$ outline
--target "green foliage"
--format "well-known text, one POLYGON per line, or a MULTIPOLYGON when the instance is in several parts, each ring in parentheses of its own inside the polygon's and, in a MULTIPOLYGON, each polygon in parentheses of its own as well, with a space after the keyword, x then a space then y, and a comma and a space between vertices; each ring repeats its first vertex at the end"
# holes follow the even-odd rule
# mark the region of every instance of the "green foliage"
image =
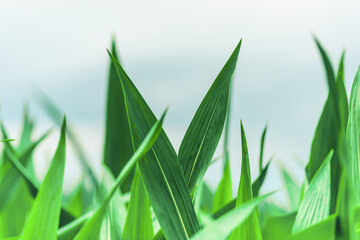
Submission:
POLYGON ((40 94, 40 102, 46 112, 61 129, 60 140, 54 156, 43 180, 37 179, 34 172, 33 154, 51 132, 47 132, 33 141, 35 122, 29 117, 27 105, 24 109, 24 116, 21 134, 17 141, 6 131, 5 124, 1 122, 0 159, 0 239, 58 239, 63 240, 80 239, 153 239, 157 240, 194 239, 244 239, 287 240, 318 239, 355 240, 360 239, 360 158, 360 68, 357 73, 352 86, 349 104, 344 81, 344 53, 342 54, 336 75, 329 58, 319 41, 315 41, 324 65, 329 92, 311 144, 309 161, 305 170, 306 177, 299 187, 287 169, 281 169, 285 186, 279 190, 288 195, 289 209, 267 199, 272 193, 262 195, 261 188, 267 177, 271 160, 265 162, 264 155, 267 124, 261 135, 258 160, 259 172, 252 183, 250 171, 253 163, 249 157, 247 142, 242 122, 240 126, 241 133, 242 155, 240 182, 235 200, 232 193, 231 166, 229 145, 232 81, 241 45, 240 41, 201 102, 182 140, 178 155, 175 151, 162 126, 165 114, 158 120, 119 62, 114 41, 111 52, 107 94, 102 179, 98 180, 89 164, 86 154, 72 127, 61 121, 63 114, 45 94, 40 94), (85 172, 84 178, 71 194, 63 195, 62 186, 64 175, 66 140, 72 145, 85 172), (212 161, 222 135, 224 140, 223 151, 223 174, 215 191, 206 182, 203 177, 212 161))

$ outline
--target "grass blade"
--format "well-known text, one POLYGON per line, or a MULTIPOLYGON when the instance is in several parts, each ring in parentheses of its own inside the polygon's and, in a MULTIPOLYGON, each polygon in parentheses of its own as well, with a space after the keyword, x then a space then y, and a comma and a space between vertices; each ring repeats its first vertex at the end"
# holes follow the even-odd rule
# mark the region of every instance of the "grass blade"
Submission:
POLYGON ((57 239, 57 232, 59 224, 59 220, 61 207, 62 191, 62 187, 65 163, 66 139, 65 135, 66 127, 66 120, 64 119, 61 130, 61 134, 59 144, 47 173, 41 185, 28 219, 24 228, 23 239, 57 239))

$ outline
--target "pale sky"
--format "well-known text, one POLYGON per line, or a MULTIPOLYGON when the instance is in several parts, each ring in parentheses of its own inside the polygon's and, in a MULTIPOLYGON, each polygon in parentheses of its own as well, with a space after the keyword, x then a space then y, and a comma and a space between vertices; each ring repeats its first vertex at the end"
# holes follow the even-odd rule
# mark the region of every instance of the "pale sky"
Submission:
MULTIPOLYGON (((342 49, 346 47, 345 75, 348 92, 360 61, 360 1, 354 1, 144 1, 0 1, 0 116, 17 138, 24 99, 30 100, 30 113, 39 123, 37 135, 52 124, 33 102, 35 89, 39 88, 48 94, 64 111, 77 128, 92 161, 97 164, 102 158, 102 149, 106 82, 109 60, 105 49, 110 47, 111 37, 115 36, 121 58, 127 72, 157 115, 170 105, 165 125, 168 134, 177 149, 194 113, 208 89, 241 37, 243 40, 234 81, 231 123, 230 149, 232 158, 232 171, 235 190, 239 178, 241 157, 239 119, 243 119, 249 145, 253 179, 257 176, 260 133, 267 122, 269 126, 265 152, 266 160, 273 154, 300 179, 304 173, 294 162, 300 159, 305 165, 309 155, 311 140, 327 94, 327 86, 321 61, 312 39, 312 33, 317 36, 328 51, 336 69, 342 49)), ((218 181, 221 168, 220 163, 211 167, 206 177, 213 185, 218 181)), ((73 162, 68 160, 66 176, 71 179, 79 174, 73 162)), ((274 163, 271 181, 266 186, 281 185, 274 163)), ((54 143, 42 146, 50 157, 54 149, 54 143)), ((38 173, 47 166, 39 165, 38 173)), ((58 132, 50 140, 56 142, 58 132)))

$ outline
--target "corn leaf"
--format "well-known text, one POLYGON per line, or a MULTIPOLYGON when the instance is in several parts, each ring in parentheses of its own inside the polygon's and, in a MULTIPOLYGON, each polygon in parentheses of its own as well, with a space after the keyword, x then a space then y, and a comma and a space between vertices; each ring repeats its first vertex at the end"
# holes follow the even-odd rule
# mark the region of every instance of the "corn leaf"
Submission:
POLYGON ((260 174, 257 179, 253 182, 252 187, 253 196, 256 197, 259 195, 259 191, 260 191, 262 185, 263 185, 265 178, 267 174, 268 169, 271 162, 271 160, 266 164, 265 168, 262 169, 260 174))
MULTIPOLYGON (((151 148, 159 136, 162 131, 161 125, 165 116, 165 112, 158 123, 158 120, 151 129, 143 141, 117 177, 112 187, 101 204, 96 210, 90 217, 89 219, 85 219, 85 224, 84 224, 80 230, 76 235, 74 239, 77 240, 96 240, 100 237, 101 227, 101 223, 108 210, 109 205, 115 193, 118 193, 118 189, 119 187, 130 173, 139 161, 144 158, 146 154, 151 148)), ((78 228, 78 225, 82 225, 84 222, 82 221, 79 223, 74 223, 74 227, 78 228)), ((63 229, 68 231, 70 229, 63 229)), ((60 233, 63 234, 63 232, 60 233)))
MULTIPOLYGON (((144 184, 156 215, 165 235, 168 240, 181 238, 188 239, 199 229, 199 224, 197 220, 187 186, 184 178, 175 152, 169 140, 164 131, 162 131, 158 140, 154 145, 151 151, 149 151, 145 159, 139 162, 139 167, 144 184)), ((109 53, 112 61, 115 66, 121 82, 125 100, 128 121, 131 131, 134 149, 140 143, 151 126, 156 120, 156 118, 136 88, 115 57, 109 53)))
MULTIPOLYGON (((89 177, 94 187, 97 188, 99 184, 94 172, 93 171, 88 162, 88 158, 78 138, 72 125, 68 121, 67 126, 67 136, 74 149, 79 161, 89 177)), ((50 98, 46 94, 39 90, 37 95, 37 99, 40 105, 45 111, 55 124, 60 125, 63 114, 62 112, 50 98)))
POLYGON ((13 197, 16 192, 18 187, 22 181, 24 181, 18 171, 12 165, 8 157, 7 153, 10 152, 14 154, 14 155, 18 155, 18 160, 23 166, 27 166, 31 161, 31 157, 34 150, 48 135, 49 131, 42 136, 35 142, 29 145, 23 152, 19 153, 9 144, 11 143, 6 143, 5 147, 9 151, 5 151, 4 158, 4 162, 0 169, 0 202, 3 204, 0 204, 0 210, 6 207, 8 203, 13 197))
POLYGON ((292 233, 294 234, 304 230, 327 218, 329 216, 330 208, 330 178, 331 174, 330 169, 330 162, 333 155, 333 150, 331 150, 311 182, 300 205, 293 228, 292 233))
MULTIPOLYGON (((241 131, 242 153, 242 160, 240 181, 238 189, 236 204, 237 207, 242 205, 253 200, 253 196, 251 182, 250 167, 249 156, 246 137, 242 122, 241 121, 240 127, 241 125, 241 131)), ((252 240, 261 240, 262 236, 259 221, 257 215, 256 209, 254 209, 247 219, 237 228, 236 228, 229 238, 233 240, 237 239, 252 240)))
MULTIPOLYGON (((265 139, 268 126, 266 125, 262 133, 260 144, 260 148, 259 161, 259 171, 261 176, 262 171, 266 170, 264 169, 263 168, 263 159, 264 151, 265 139)), ((267 168, 268 164, 266 167, 267 168)))
MULTIPOLYGON (((111 170, 114 176, 117 176, 130 158, 133 153, 133 149, 131 139, 130 130, 126 115, 126 110, 124 101, 124 97, 119 77, 114 64, 110 61, 110 68, 108 80, 107 108, 106 111, 105 141, 104 150, 104 162, 111 170)), ((130 191, 131 184, 133 176, 133 172, 124 182, 121 188, 122 192, 126 192, 130 191)), ((112 53, 115 58, 117 58, 115 42, 113 40, 112 49, 112 53)))
POLYGON ((232 186, 231 179, 230 164, 229 160, 226 160, 224 171, 222 178, 215 192, 213 202, 213 206, 212 208, 214 213, 216 212, 226 205, 230 202, 232 201, 232 186))
POLYGON ((287 192, 288 197, 290 205, 290 210, 297 210, 299 206, 300 196, 300 189, 299 187, 285 169, 282 170, 283 176, 283 178, 286 186, 287 192))
POLYGON ((327 240, 331 240, 335 239, 336 223, 336 219, 337 215, 333 214, 327 218, 310 227, 309 227, 298 233, 286 239, 289 240, 302 240, 306 239, 327 240))
POLYGON ((292 213, 287 213, 279 216, 269 217, 266 221, 262 229, 263 237, 264 240, 274 240, 285 239, 291 236, 292 229, 295 219, 297 212, 290 212, 292 213))
POLYGON ((123 234, 123 240, 141 239, 145 240, 147 239, 151 240, 153 238, 154 234, 150 209, 150 203, 146 192, 142 182, 139 170, 137 168, 135 174, 131 188, 131 194, 130 201, 123 234))
POLYGON ((251 215, 257 204, 258 204, 262 201, 273 193, 270 193, 255 199, 247 203, 233 209, 204 227, 193 236, 190 240, 198 240, 202 239, 213 240, 217 240, 226 239, 235 228, 241 224, 251 215))
POLYGON ((0 238, 6 238, 14 236, 21 235, 29 213, 31 209, 33 203, 33 199, 25 183, 21 182, 18 187, 14 190, 15 192, 13 199, 7 205, 0 213, 0 238))
POLYGON ((349 181, 351 185, 353 192, 355 193, 354 198, 356 205, 360 204, 360 168, 360 161, 359 157, 360 149, 360 96, 360 66, 357 72, 353 83, 350 97, 349 116, 346 135, 346 139, 348 150, 348 160, 346 163, 347 168, 347 172, 349 175, 349 181))
POLYGON ((328 56, 318 40, 315 40, 325 67, 329 89, 329 94, 316 129, 315 135, 311 147, 310 160, 306 168, 308 180, 310 182, 330 150, 334 148, 334 155, 331 161, 331 212, 334 212, 336 203, 336 199, 338 188, 338 184, 341 170, 340 159, 342 155, 342 151, 348 113, 348 109, 347 96, 344 84, 343 75, 343 67, 344 53, 342 56, 340 61, 338 73, 336 79, 335 76, 334 71, 328 56))
POLYGON ((42 183, 26 224, 24 228, 23 239, 57 239, 57 232, 59 224, 59 220, 61 207, 62 191, 62 187, 65 163, 66 139, 65 135, 66 127, 66 120, 64 119, 61 130, 60 140, 56 151, 50 166, 42 183))
POLYGON ((241 39, 240 41, 229 59, 215 80, 199 107, 187 130, 179 149, 179 158, 187 185, 191 192, 195 186, 203 176, 212 158, 221 136, 223 129, 228 106, 231 79, 234 72, 241 45, 241 39))

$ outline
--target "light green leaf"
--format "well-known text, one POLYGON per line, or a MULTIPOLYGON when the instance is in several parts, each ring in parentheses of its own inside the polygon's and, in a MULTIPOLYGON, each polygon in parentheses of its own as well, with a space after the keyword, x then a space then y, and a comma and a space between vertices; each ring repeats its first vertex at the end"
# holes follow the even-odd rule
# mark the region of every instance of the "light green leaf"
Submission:
POLYGON ((306 239, 327 240, 331 240, 335 239, 336 223, 336 217, 338 217, 334 214, 310 227, 308 227, 302 231, 286 239, 289 240, 302 240, 306 239))
POLYGON ((213 202, 213 209, 212 207, 213 212, 215 212, 219 210, 230 202, 232 201, 232 185, 231 181, 230 164, 229 160, 226 160, 224 171, 222 178, 215 192, 213 202))
MULTIPOLYGON (((242 160, 240 181, 238 189, 237 199, 236 202, 236 206, 240 206, 244 204, 253 200, 253 195, 252 190, 250 170, 250 166, 248 149, 246 137, 242 122, 240 123, 241 129, 242 155, 242 160)), ((235 240, 239 239, 250 240, 262 240, 262 235, 256 209, 254 209, 247 219, 237 228, 233 232, 230 237, 230 239, 235 240)))
MULTIPOLYGON (((165 116, 165 112, 159 121, 156 122, 147 135, 144 140, 140 145, 131 158, 124 167, 116 179, 116 180, 109 192, 106 196, 104 200, 101 204, 91 216, 90 218, 85 220, 86 222, 78 233, 74 239, 77 240, 96 240, 99 238, 101 229, 101 224, 108 209, 110 203, 114 195, 119 191, 119 187, 130 173, 139 161, 144 158, 146 154, 151 148, 155 142, 162 131, 161 125, 165 116)), ((82 222, 78 223, 74 223, 75 228, 84 223, 82 222)))
POLYGON ((333 150, 331 150, 325 159, 323 163, 311 181, 303 199, 300 205, 293 228, 292 233, 294 234, 304 230, 327 218, 329 216, 330 208, 330 178, 331 174, 330 167, 330 162, 333 155, 333 150))
POLYGON ((150 240, 153 238, 154 234, 150 209, 150 203, 146 192, 142 182, 139 170, 138 168, 135 173, 135 174, 131 188, 131 194, 130 201, 123 234, 123 240, 141 239, 145 240, 149 239, 150 240))
POLYGON ((346 134, 346 141, 348 149, 348 160, 346 163, 347 171, 350 185, 354 194, 355 205, 359 205, 360 203, 360 157, 359 159, 360 153, 360 98, 360 67, 359 67, 354 80, 351 91, 349 109, 349 116, 346 134))
MULTIPOLYGON (((195 213, 186 183, 182 173, 180 165, 175 152, 169 140, 164 131, 162 131, 157 142, 154 145, 151 151, 149 151, 144 160, 139 162, 139 166, 143 181, 154 210, 165 235, 168 240, 181 238, 187 239, 195 233, 200 228, 195 213)), ((156 118, 136 88, 115 57, 109 53, 110 57, 116 68, 121 82, 124 95, 127 112, 127 117, 131 131, 134 149, 140 144, 145 135, 156 120, 156 118)))
MULTIPOLYGON (((105 139, 104 152, 104 162, 112 172, 114 176, 117 176, 130 158, 133 153, 133 149, 129 125, 126 116, 127 115, 125 106, 123 93, 120 80, 113 62, 110 62, 110 68, 108 80, 107 105, 106 114, 105 139)), ((134 174, 132 172, 127 179, 126 179, 121 187, 122 192, 126 192, 130 191, 132 179, 134 174)), ((112 55, 118 60, 116 50, 115 41, 112 42, 112 55)))
MULTIPOLYGON (((125 223, 126 210, 126 206, 124 202, 121 198, 121 191, 119 188, 114 194, 110 201, 109 206, 105 215, 102 226, 101 231, 101 235, 100 239, 121 239, 125 223)), ((108 194, 111 190, 115 181, 112 173, 105 164, 103 167, 103 178, 101 182, 100 187, 98 190, 98 200, 101 204, 105 200, 108 194)))
POLYGON ((313 141, 311 147, 310 160, 306 168, 307 177, 310 182, 330 150, 334 148, 334 155, 331 161, 331 212, 334 212, 335 208, 338 188, 338 183, 340 179, 341 166, 340 163, 343 152, 343 144, 348 114, 348 108, 347 97, 343 77, 343 65, 344 53, 340 61, 338 73, 336 79, 334 71, 328 56, 323 48, 317 39, 315 40, 325 67, 329 89, 329 93, 316 129, 313 141))
POLYGON ((3 204, 0 204, 0 210, 6 207, 7 203, 12 200, 14 194, 17 190, 17 188, 23 179, 17 170, 11 164, 7 154, 9 152, 13 153, 14 155, 18 155, 18 159, 20 163, 24 166, 26 166, 30 163, 32 154, 34 150, 47 136, 49 131, 42 136, 35 142, 29 145, 23 152, 19 153, 12 147, 10 143, 6 143, 5 147, 9 151, 5 151, 4 158, 5 162, 3 164, 0 169, 0 202, 3 204))
POLYGON ((297 212, 293 212, 289 213, 283 214, 279 216, 269 217, 266 221, 262 230, 264 240, 275 240, 286 239, 286 238, 291 236, 292 229, 295 219, 297 212))
POLYGON ((57 231, 59 224, 60 212, 61 208, 62 190, 63 179, 65 163, 66 139, 65 135, 66 127, 65 118, 61 130, 61 134, 59 143, 51 164, 41 185, 28 219, 24 228, 23 239, 45 239, 49 240, 57 238, 57 231))
POLYGON ((293 211, 297 210, 299 206, 300 196, 300 189, 299 187, 285 169, 282 170, 283 176, 283 177, 286 187, 288 195, 288 197, 290 205, 290 210, 293 211))
POLYGON ((211 240, 217 240, 226 239, 234 229, 245 221, 251 214, 254 210, 257 204, 258 204, 262 201, 267 197, 273 193, 270 193, 255 199, 247 203, 233 209, 204 227, 193 236, 190 240, 204 240, 202 239, 211 240))

